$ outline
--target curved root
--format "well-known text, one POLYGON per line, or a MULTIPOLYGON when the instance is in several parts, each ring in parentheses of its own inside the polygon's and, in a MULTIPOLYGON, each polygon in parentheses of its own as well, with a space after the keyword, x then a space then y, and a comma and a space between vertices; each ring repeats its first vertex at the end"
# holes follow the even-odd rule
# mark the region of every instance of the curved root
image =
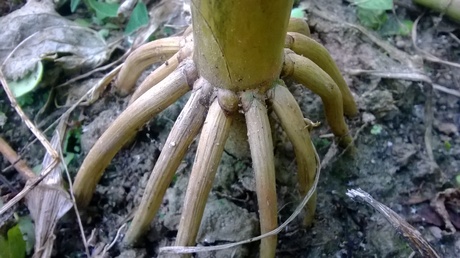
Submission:
MULTIPOLYGON (((277 210, 278 212, 277 202, 275 172, 273 147, 271 130, 263 96, 258 95, 255 91, 247 91, 241 94, 243 109, 244 109, 248 133, 248 138, 253 166, 259 210, 260 228, 262 234, 269 232, 277 227, 277 210)), ((275 257, 277 242, 277 235, 261 239, 260 250, 260 257, 275 257)))
POLYGON ((191 143, 199 132, 204 122, 208 106, 208 102, 212 88, 207 82, 202 79, 198 79, 194 86, 196 90, 192 95, 183 109, 175 123, 166 141, 159 157, 151 174, 141 201, 125 237, 124 242, 128 244, 133 244, 148 228, 163 200, 164 195, 173 178, 175 173, 191 143))
POLYGON ((150 119, 167 107, 173 103, 191 89, 191 85, 197 76, 196 68, 193 62, 186 62, 155 87, 147 92, 118 116, 117 118, 98 140, 92 148, 83 162, 77 175, 74 182, 74 193, 79 206, 84 207, 88 205, 92 197, 94 191, 106 167, 120 149, 134 136, 138 129, 146 123, 150 119))
POLYGON ((294 52, 307 58, 317 65, 333 79, 339 88, 342 94, 344 113, 348 116, 353 116, 357 114, 357 107, 353 97, 349 88, 342 76, 339 69, 325 47, 314 40, 298 33, 293 32, 289 32, 286 37, 285 47, 294 51, 294 52))
POLYGON ((148 90, 157 84, 169 75, 170 73, 176 69, 181 62, 192 55, 192 46, 190 43, 180 50, 159 67, 156 69, 149 75, 147 77, 134 92, 130 100, 129 104, 133 103, 133 102, 148 90))
MULTIPOLYGON (((302 199, 308 191, 313 185, 317 167, 314 148, 312 144, 309 131, 305 123, 300 107, 288 89, 285 86, 277 85, 268 92, 269 97, 268 101, 271 105, 289 139, 294 147, 297 165, 297 174, 299 185, 299 191, 302 199)), ((312 223, 314 218, 316 206, 316 191, 307 204, 306 209, 307 214, 304 220, 304 225, 309 227, 312 223)))
POLYGON ((327 120, 332 131, 339 139, 339 144, 344 147, 348 146, 353 141, 349 134, 348 127, 345 122, 343 115, 343 103, 341 91, 331 77, 317 65, 309 59, 296 54, 290 50, 285 50, 285 62, 283 68, 283 76, 291 77, 296 81, 303 85, 321 97, 323 102, 327 120))
POLYGON ((183 37, 170 37, 153 41, 143 45, 138 48, 131 53, 126 60, 120 72, 115 85, 120 95, 124 96, 130 93, 140 75, 148 66, 161 61, 165 61, 177 52, 180 48, 180 42, 183 37))
POLYGON ((230 127, 232 120, 232 116, 227 116, 218 103, 216 98, 210 107, 203 127, 198 146, 184 201, 184 204, 175 245, 182 246, 186 246, 195 245, 196 238, 201 222, 206 202, 213 183, 216 171, 221 159, 225 143, 228 137, 230 127))
POLYGON ((290 32, 296 32, 309 37, 311 35, 309 27, 307 22, 302 18, 295 18, 291 17, 288 26, 287 31, 290 32))

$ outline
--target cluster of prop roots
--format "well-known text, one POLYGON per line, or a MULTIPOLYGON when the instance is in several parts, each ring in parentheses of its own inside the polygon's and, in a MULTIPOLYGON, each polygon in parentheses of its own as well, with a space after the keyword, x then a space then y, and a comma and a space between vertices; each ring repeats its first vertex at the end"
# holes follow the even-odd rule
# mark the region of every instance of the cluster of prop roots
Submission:
MULTIPOLYGON (((102 173, 116 154, 136 133, 143 125, 164 109, 173 104, 187 92, 192 91, 191 95, 173 127, 151 174, 141 202, 123 240, 129 244, 133 243, 147 230, 162 202, 163 196, 188 148, 197 135, 201 132, 184 204, 175 245, 184 246, 194 245, 207 199, 227 140, 232 122, 238 114, 244 114, 255 176, 259 210, 261 234, 277 228, 277 203, 272 135, 267 112, 267 105, 274 112, 293 145, 296 157, 299 191, 303 196, 312 185, 317 165, 315 151, 310 139, 309 130, 298 104, 281 79, 290 78, 309 89, 322 98, 328 124, 341 145, 348 145, 351 140, 343 115, 356 115, 356 106, 349 90, 337 67, 325 48, 310 37, 308 26, 302 19, 291 19, 285 39, 284 60, 279 79, 255 89, 240 89, 235 91, 213 85, 199 73, 193 56, 196 49, 191 28, 185 31, 184 36, 160 39, 141 46, 128 57, 119 74, 116 84, 121 95, 130 93, 141 73, 149 66, 156 62, 165 62, 149 75, 133 93, 130 104, 97 141, 82 164, 74 183, 74 191, 79 207, 88 205, 102 173)), ((277 238, 273 236, 261 240, 261 257, 274 257, 277 238)), ((312 223, 316 202, 314 197, 307 205, 306 224, 312 223)))

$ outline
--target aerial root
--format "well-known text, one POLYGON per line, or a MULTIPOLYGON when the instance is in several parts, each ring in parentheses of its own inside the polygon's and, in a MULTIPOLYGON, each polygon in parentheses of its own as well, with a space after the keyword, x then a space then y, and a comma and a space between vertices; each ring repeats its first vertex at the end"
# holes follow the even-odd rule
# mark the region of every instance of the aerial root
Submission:
POLYGON ((170 58, 160 66, 156 69, 149 75, 146 78, 135 91, 132 96, 130 100, 129 104, 133 103, 134 101, 148 90, 163 80, 167 76, 176 69, 181 62, 192 55, 193 48, 193 44, 188 44, 182 48, 170 58))
MULTIPOLYGON (((297 174, 299 185, 299 191, 302 199, 313 185, 316 173, 317 165, 314 147, 313 146, 311 140, 308 126, 306 126, 301 110, 297 102, 288 89, 282 85, 277 85, 268 91, 269 100, 268 101, 271 105, 289 139, 294 147, 297 165, 297 174)), ((316 191, 307 204, 306 209, 306 215, 304 219, 304 225, 309 227, 312 223, 314 218, 316 206, 316 191)))
MULTIPOLYGON (((277 202, 275 172, 273 146, 271 130, 264 99, 264 96, 260 96, 256 91, 246 91, 241 94, 241 99, 245 115, 248 133, 248 138, 253 166, 254 176, 256 183, 256 191, 258 200, 261 235, 277 228, 277 202)), ((275 257, 277 242, 277 235, 261 239, 260 250, 260 257, 275 257)))
POLYGON ((177 119, 166 141, 159 157, 151 174, 139 207, 129 228, 123 241, 128 244, 134 244, 145 231, 149 229, 149 225, 154 218, 163 200, 164 195, 173 178, 175 173, 183 158, 189 146, 199 132, 204 122, 209 104, 208 102, 212 88, 204 79, 200 78, 195 82, 194 89, 197 89, 193 93, 177 119))
POLYGON ((290 32, 294 32, 299 33, 308 37, 311 35, 310 30, 308 24, 305 19, 301 18, 295 18, 291 17, 288 26, 287 31, 290 32))
POLYGON ((227 139, 232 120, 232 116, 227 116, 218 103, 216 98, 210 107, 202 130, 197 149, 194 164, 192 169, 184 202, 183 210, 176 239, 175 245, 180 246, 191 246, 195 245, 196 238, 201 222, 206 202, 213 183, 216 171, 221 159, 225 143, 227 139))
POLYGON ((357 107, 353 97, 349 88, 342 76, 339 69, 325 47, 320 44, 311 38, 295 32, 289 32, 286 37, 285 47, 291 49, 297 54, 307 58, 317 65, 333 79, 339 88, 342 94, 344 114, 348 116, 353 116, 357 114, 357 107))
POLYGON ((130 93, 135 85, 137 80, 141 74, 148 66, 161 61, 165 61, 177 52, 180 48, 180 44, 182 37, 169 37, 156 40, 143 45, 132 52, 125 61, 115 84, 120 95, 124 96, 130 93))
POLYGON ((285 49, 285 60, 282 72, 283 76, 290 77, 310 90, 321 97, 324 107, 326 115, 326 118, 333 133, 338 139, 339 144, 343 147, 347 146, 352 142, 352 138, 349 134, 348 128, 343 117, 343 101, 341 91, 331 77, 317 65, 309 59, 296 54, 289 49, 285 49))
POLYGON ((190 60, 182 63, 177 70, 172 73, 155 87, 148 91, 138 99, 124 111, 116 119, 97 141, 88 154, 82 164, 74 182, 74 192, 77 202, 80 207, 85 207, 89 204, 96 186, 100 179, 105 169, 118 151, 136 134, 137 130, 145 124, 149 120, 173 103, 191 89, 191 85, 197 78, 197 72, 194 63, 190 60))

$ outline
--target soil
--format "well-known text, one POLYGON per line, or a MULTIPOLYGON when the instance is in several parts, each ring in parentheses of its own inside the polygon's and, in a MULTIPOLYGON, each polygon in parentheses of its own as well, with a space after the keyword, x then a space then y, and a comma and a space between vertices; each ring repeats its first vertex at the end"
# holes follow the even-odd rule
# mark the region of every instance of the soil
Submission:
MULTIPOLYGON (((380 213, 368 206, 352 200, 346 195, 347 189, 360 188, 390 208, 414 226, 442 257, 457 257, 460 252, 460 233, 451 232, 430 205, 430 200, 446 189, 459 187, 456 177, 460 175, 460 98, 437 90, 431 92, 433 104, 428 107, 430 90, 426 83, 367 75, 352 75, 353 70, 360 69, 393 72, 407 71, 408 67, 400 63, 368 37, 344 24, 325 20, 313 12, 309 12, 308 19, 314 37, 327 48, 342 71, 358 103, 360 111, 358 116, 347 121, 355 140, 356 152, 352 155, 339 153, 323 168, 318 188, 318 203, 314 225, 310 228, 301 227, 299 218, 278 235, 277 257, 409 257, 413 251, 408 244, 380 213), (426 115, 431 109, 434 114, 431 146, 435 161, 430 159, 425 142, 426 115)), ((140 201, 146 182, 174 122, 189 95, 187 95, 146 125, 138 134, 134 142, 120 151, 105 172, 88 209, 81 211, 86 236, 94 230, 97 237, 90 249, 112 242, 120 226, 125 223, 140 201)), ((205 212, 197 242, 201 245, 215 245, 246 239, 258 234, 258 210, 250 157, 237 157, 227 150, 223 156, 205 212)), ((126 249, 118 242, 109 252, 107 257, 157 257, 158 247, 173 244, 180 217, 182 203, 196 148, 196 141, 190 148, 166 194, 163 204, 143 242, 136 249, 126 249)), ((78 117, 84 117, 81 141, 82 151, 71 164, 71 172, 75 174, 85 155, 97 139, 127 104, 129 98, 122 98, 108 90, 94 105, 77 109, 78 117)), ((429 13, 422 18, 418 26, 417 46, 444 60, 460 63, 459 42, 450 34, 460 36, 460 26, 434 13, 429 13)), ((283 223, 291 214, 301 199, 296 191, 295 160, 291 145, 279 126, 274 125, 279 219, 283 223)), ((14 112, 2 90, 0 98, 0 110, 8 117, 0 135, 22 154, 31 167, 40 164, 44 151, 37 143, 24 150, 32 135, 14 112)), ((312 139, 322 159, 331 147, 330 129, 325 121, 321 99, 302 87, 291 82, 289 86, 306 117, 322 124, 312 131, 312 139)), ((84 257, 84 250, 73 212, 69 212, 60 222, 56 232, 55 257, 84 257)), ((451 66, 425 61, 422 67, 433 83, 459 91, 460 69, 451 66)), ((329 0, 325 1, 311 1, 335 19, 357 24, 355 7, 345 2, 329 0)), ((199 253, 194 257, 257 257, 258 243, 232 249, 209 253, 199 253)), ((410 56, 421 56, 412 45, 410 36, 387 36, 382 39, 410 56)), ((401 1, 395 11, 400 19, 415 20, 423 11, 408 1, 401 1)), ((23 186, 19 176, 12 169, 2 173, 18 192, 23 186)), ((0 184, 1 196, 11 195, 13 190, 0 184)), ((459 218, 460 213, 449 206, 452 221, 459 218)), ((99 78, 95 77, 85 83, 78 83, 79 87, 90 86, 99 78)), ((84 91, 75 84, 69 89, 77 95, 84 91)), ((36 114, 38 107, 25 109, 29 115, 36 114)), ((2 158, 0 163, 2 171, 10 164, 2 158)), ((19 205, 17 212, 26 213, 25 206, 19 205)))

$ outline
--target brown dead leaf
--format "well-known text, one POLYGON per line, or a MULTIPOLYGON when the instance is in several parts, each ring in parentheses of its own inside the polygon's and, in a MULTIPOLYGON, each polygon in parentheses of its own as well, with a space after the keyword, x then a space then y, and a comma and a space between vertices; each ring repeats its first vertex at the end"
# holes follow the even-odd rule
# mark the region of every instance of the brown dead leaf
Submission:
MULTIPOLYGON (((62 165, 57 165, 52 172, 29 193, 26 197, 26 203, 35 224, 35 252, 34 257, 39 258, 46 258, 51 257, 55 238, 54 231, 58 220, 74 205, 68 193, 64 188, 62 177, 62 165)), ((65 129, 65 119, 62 120, 51 141, 53 148, 60 149, 65 129)), ((52 156, 46 153, 41 166, 47 168, 52 161, 52 156)))
POLYGON ((445 224, 446 232, 444 233, 451 234, 455 233, 458 227, 454 226, 453 222, 454 220, 456 224, 460 224, 458 221, 460 221, 460 214, 456 211, 452 211, 452 208, 448 209, 446 205, 447 203, 454 204, 458 204, 460 201, 460 190, 456 188, 450 188, 438 193, 437 193, 436 197, 432 199, 430 203, 431 207, 433 207, 437 214, 439 214, 445 224))
POLYGON ((0 18, 0 43, 0 63, 2 63, 2 69, 8 80, 16 80, 21 78, 36 67, 37 63, 46 57, 54 57, 52 60, 65 69, 69 70, 87 70, 98 66, 108 59, 110 51, 105 41, 100 37, 98 33, 90 29, 79 26, 71 21, 67 20, 54 11, 54 6, 51 1, 42 1, 30 0, 25 6, 18 10, 11 13, 4 17, 0 18))

